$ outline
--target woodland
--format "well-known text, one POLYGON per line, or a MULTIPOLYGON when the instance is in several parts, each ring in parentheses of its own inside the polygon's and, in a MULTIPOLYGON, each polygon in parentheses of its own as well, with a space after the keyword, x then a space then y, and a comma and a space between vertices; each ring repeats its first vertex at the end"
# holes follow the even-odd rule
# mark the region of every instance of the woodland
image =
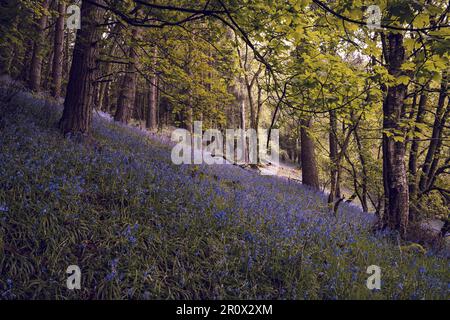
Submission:
POLYGON ((5 0, 0 3, 0 299, 361 299, 448 299, 450 192, 450 20, 450 2, 446 0, 82 0, 5 0), (204 129, 279 130, 280 167, 287 175, 262 176, 265 164, 215 165, 175 165, 170 161, 171 132, 179 127, 194 132, 194 121, 202 121, 204 129), (79 265, 83 273, 81 289, 71 291, 64 287, 68 265, 79 265), (382 269, 382 289, 368 290, 366 269, 373 264, 382 269))

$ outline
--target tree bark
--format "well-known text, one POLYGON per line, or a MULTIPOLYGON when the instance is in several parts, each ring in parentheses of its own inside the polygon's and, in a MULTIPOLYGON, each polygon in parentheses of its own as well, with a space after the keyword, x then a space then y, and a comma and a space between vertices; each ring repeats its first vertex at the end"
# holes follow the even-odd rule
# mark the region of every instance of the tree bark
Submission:
POLYGON ((329 111, 330 121, 329 141, 330 155, 330 182, 331 180, 330 192, 328 200, 328 203, 333 203, 336 198, 340 198, 340 194, 338 176, 338 154, 337 131, 337 124, 336 111, 329 111))
MULTIPOLYGON (((98 107, 102 110, 109 113, 110 112, 109 103, 109 91, 112 79, 111 70, 112 72, 113 63, 108 62, 104 62, 103 67, 102 81, 99 86, 99 96, 98 107)), ((109 54, 113 57, 116 53, 117 47, 117 42, 110 38, 111 45, 104 48, 105 54, 109 54)), ((117 24, 112 30, 112 34, 117 34, 121 28, 120 24, 117 24)))
MULTIPOLYGON (((368 174, 366 157, 364 153, 363 146, 359 135, 358 128, 355 128, 354 133, 355 138, 358 150, 359 157, 361 164, 362 171, 361 194, 361 201, 362 207, 364 212, 368 212, 368 174)), ((355 180, 356 178, 356 174, 354 178, 355 180)))
MULTIPOLYGON (((91 2, 83 1, 81 8, 82 23, 81 28, 77 32, 77 36, 74 49, 72 62, 64 107, 63 115, 59 123, 60 128, 64 135, 68 133, 87 135, 89 134, 92 116, 92 102, 93 76, 95 64, 96 48, 100 33, 98 32, 97 23, 103 10, 91 2)), ((102 3, 102 0, 94 0, 98 3, 102 3)))
MULTIPOLYGON (((137 56, 135 48, 132 43, 129 50, 129 61, 126 73, 123 79, 123 83, 119 95, 117 106, 117 108, 114 119, 117 121, 124 123, 128 123, 131 117, 131 115, 135 101, 137 76, 136 69, 136 62, 137 56)), ((135 39, 138 37, 138 29, 133 27, 132 34, 132 38, 135 39)))
POLYGON ((240 103, 241 107, 240 111, 240 121, 241 135, 243 158, 244 163, 248 163, 247 154, 247 149, 246 132, 245 134, 246 128, 246 112, 245 99, 243 94, 241 91, 241 96, 240 103))
MULTIPOLYGON (((415 216, 416 208, 417 188, 418 188, 417 165, 418 154, 420 143, 420 139, 416 137, 412 140, 411 146, 408 167, 410 180, 409 183, 410 205, 410 220, 415 216)), ((416 123, 421 125, 424 121, 424 117, 426 111, 427 97, 425 92, 420 95, 419 103, 416 116, 416 123)), ((420 132, 420 130, 417 126, 414 128, 415 132, 420 132)))
POLYGON ((314 143, 308 132, 312 125, 312 118, 304 119, 301 128, 301 150, 302 172, 302 183, 311 187, 318 190, 319 188, 319 183, 318 172, 315 154, 315 150, 314 143))
POLYGON ((62 74, 63 62, 64 40, 64 20, 66 12, 66 5, 63 0, 59 0, 58 7, 58 17, 55 28, 54 49, 53 59, 52 76, 53 85, 52 88, 52 96, 58 99, 61 95, 62 74))
POLYGON ((110 105, 110 90, 111 82, 107 82, 107 83, 103 92, 102 100, 102 104, 101 107, 104 112, 110 113, 111 110, 110 105))
POLYGON ((158 86, 156 73, 157 61, 157 47, 155 46, 153 50, 152 64, 153 68, 153 72, 152 76, 150 80, 149 101, 149 108, 147 113, 146 122, 146 127, 153 131, 157 129, 157 118, 158 114, 157 99, 157 84, 158 86))
POLYGON ((69 78, 70 74, 70 65, 71 61, 70 60, 71 54, 70 50, 71 51, 70 45, 72 37, 71 31, 70 29, 66 29, 66 34, 65 38, 64 51, 63 73, 63 77, 64 79, 69 78))
MULTIPOLYGON (((45 13, 39 18, 37 25, 37 32, 36 39, 34 42, 32 58, 30 69, 29 88, 34 91, 39 92, 40 90, 41 79, 42 67, 42 53, 45 29, 47 25, 48 17, 45 13)), ((49 0, 42 0, 42 9, 47 10, 49 6, 49 0)))
MULTIPOLYGON (((52 81, 51 77, 52 73, 52 64, 54 53, 52 49, 48 54, 49 54, 47 61, 48 62, 43 62, 42 67, 43 67, 45 71, 41 77, 41 81, 42 85, 41 86, 41 90, 49 91, 51 89, 52 85, 52 81)), ((54 36, 54 34, 51 35, 54 36)))
POLYGON ((438 103, 435 114, 435 118, 433 126, 432 136, 426 156, 425 161, 422 167, 422 173, 420 179, 419 185, 420 191, 424 191, 430 187, 430 182, 433 176, 439 160, 435 161, 438 157, 442 143, 442 133, 446 119, 442 119, 444 111, 445 100, 448 94, 448 83, 447 72, 444 71, 442 80, 441 85, 438 103), (432 162, 436 162, 434 166, 432 162))
POLYGON ((29 67, 31 66, 30 61, 32 60, 33 42, 32 40, 28 39, 26 39, 24 45, 25 46, 24 50, 25 50, 23 58, 21 64, 20 73, 18 77, 18 79, 24 82, 24 83, 28 83, 29 79, 29 72, 31 68, 29 67))
MULTIPOLYGON (((407 86, 403 84, 389 86, 383 105, 383 169, 385 200, 385 210, 383 218, 383 225, 399 232, 401 236, 405 236, 407 231, 409 214, 409 196, 405 158, 406 149, 405 142, 405 134, 400 124, 401 120, 405 117, 404 102, 407 90, 407 86)), ((389 33, 383 41, 384 52, 389 74, 398 77, 403 75, 401 67, 405 60, 405 49, 403 45, 403 35, 399 33, 389 33)))

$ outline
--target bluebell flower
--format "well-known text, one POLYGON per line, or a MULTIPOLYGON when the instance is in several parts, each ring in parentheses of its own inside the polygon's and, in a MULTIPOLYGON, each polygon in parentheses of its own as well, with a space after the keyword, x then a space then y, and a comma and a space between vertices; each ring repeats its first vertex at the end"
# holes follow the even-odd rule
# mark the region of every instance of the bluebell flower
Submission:
POLYGON ((51 182, 50 181, 49 188, 49 189, 52 193, 57 191, 58 189, 59 188, 57 183, 51 182))
POLYGON ((131 227, 128 225, 126 229, 122 232, 122 235, 127 236, 131 234, 131 227))
POLYGON ((112 281, 116 276, 116 271, 112 271, 112 272, 108 274, 105 278, 107 281, 112 281))
POLYGON ((220 211, 216 213, 215 212, 214 217, 221 222, 225 222, 228 219, 227 214, 225 211, 220 211))
POLYGON ((114 259, 110 261, 111 271, 105 278, 107 281, 111 281, 112 280, 116 277, 117 273, 117 267, 119 260, 118 258, 114 258, 114 259))
POLYGON ((135 244, 137 240, 136 237, 132 236, 129 236, 128 239, 131 244, 135 244))
POLYGON ((251 270, 253 265, 254 261, 251 255, 250 255, 247 262, 247 266, 248 270, 251 270))
POLYGON ((254 238, 252 234, 250 232, 246 231, 245 231, 244 235, 244 239, 248 242, 253 242, 254 238))
POLYGON ((3 205, 0 205, 0 212, 7 212, 9 211, 9 207, 5 204, 1 204, 3 205))
POLYGON ((118 264, 119 260, 118 258, 114 258, 114 259, 110 261, 110 264, 112 269, 116 269, 116 268, 118 264))

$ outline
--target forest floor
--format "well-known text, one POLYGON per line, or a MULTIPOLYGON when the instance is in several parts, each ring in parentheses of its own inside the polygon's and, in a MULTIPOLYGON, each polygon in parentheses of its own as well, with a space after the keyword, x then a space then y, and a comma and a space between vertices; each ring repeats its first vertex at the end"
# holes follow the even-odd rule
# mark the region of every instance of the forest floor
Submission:
MULTIPOLYGON (((258 174, 274 176, 282 178, 294 183, 302 183, 302 171, 298 164, 289 160, 284 160, 280 158, 278 164, 263 165, 259 165, 256 168, 249 165, 240 165, 241 168, 258 174)), ((173 143, 171 140, 171 134, 173 130, 178 129, 175 127, 165 127, 158 129, 158 133, 148 131, 145 126, 145 121, 139 121, 133 120, 128 126, 133 127, 140 130, 142 134, 152 139, 156 138, 160 142, 162 142, 168 146, 172 147, 173 143)), ((95 113, 100 117, 106 121, 113 122, 114 118, 109 114, 96 109, 95 113)), ((341 185, 342 195, 345 199, 349 195, 353 194, 353 190, 345 185, 341 185)), ((357 198, 352 200, 352 203, 362 209, 362 205, 359 199, 357 198)), ((321 191, 328 196, 330 191, 327 187, 322 187, 321 191)), ((373 205, 369 203, 369 209, 375 211, 373 205)), ((203 151, 204 154, 209 152, 203 151)), ((220 158, 218 155, 216 158, 220 158)), ((440 229, 436 231, 439 232, 440 229)))
MULTIPOLYGON (((279 164, 263 165, 265 166, 260 165, 257 169, 247 165, 240 166, 242 169, 252 171, 259 174, 266 175, 277 176, 301 183, 301 170, 297 164, 279 159, 279 164)), ((142 134, 152 139, 155 138, 159 141, 164 143, 168 146, 173 146, 173 142, 171 140, 171 132, 177 128, 173 127, 169 127, 158 130, 158 133, 151 132, 146 129, 144 122, 137 122, 133 120, 133 122, 129 126, 140 130, 142 134)), ((114 121, 113 117, 109 114, 102 111, 95 111, 96 114, 103 119, 110 122, 114 121)), ((209 152, 203 151, 204 154, 209 152)), ((229 162, 225 160, 225 162, 229 164, 229 162)), ((215 157, 219 158, 221 157, 217 156, 215 157)))
POLYGON ((77 137, 63 138, 56 127, 62 107, 24 92, 20 92, 9 103, 0 103, 0 292, 1 298, 116 299, 225 299, 449 299, 449 259, 442 250, 399 242, 393 233, 373 233, 374 216, 363 212, 356 206, 343 204, 335 217, 329 210, 325 195, 283 178, 260 175, 233 165, 175 165, 171 162, 168 141, 160 135, 148 136, 138 129, 107 121, 98 115, 94 117, 92 139, 82 141, 77 137), (78 265, 82 272, 82 289, 73 291, 66 288, 66 270, 69 265, 78 265), (381 290, 370 290, 366 287, 367 269, 371 264, 381 267, 381 290))
MULTIPOLYGON (((298 164, 288 160, 279 159, 279 164, 260 165, 256 168, 248 165, 240 165, 239 167, 257 174, 281 178, 289 182, 302 184, 302 171, 298 164)), ((161 128, 156 132, 151 132, 146 129, 144 121, 138 122, 133 119, 130 124, 124 126, 129 127, 133 130, 139 130, 142 135, 165 145, 171 148, 175 144, 171 140, 171 132, 178 128, 174 127, 167 127, 161 128)), ((428 219, 422 221, 419 226, 420 230, 417 232, 424 232, 428 234, 428 238, 433 238, 439 235, 444 222, 438 219, 428 219)), ((114 122, 113 116, 100 110, 95 110, 96 115, 102 119, 109 122, 114 122)), ((350 195, 354 193, 349 186, 341 185, 342 198, 347 199, 346 195, 350 195)), ((359 199, 358 198, 351 200, 351 205, 356 206, 362 211, 362 205, 359 199)), ((450 251, 450 237, 446 234, 444 241, 445 250, 450 251)), ((328 198, 330 190, 324 186, 321 190, 328 198)), ((369 203, 369 213, 375 214, 373 205, 369 203)), ((222 158, 219 156, 213 156, 213 158, 222 158)), ((225 160, 226 164, 231 164, 229 161, 225 160)), ((200 153, 206 154, 206 151, 201 151, 200 153)), ((208 155, 211 156, 210 152, 208 155)))

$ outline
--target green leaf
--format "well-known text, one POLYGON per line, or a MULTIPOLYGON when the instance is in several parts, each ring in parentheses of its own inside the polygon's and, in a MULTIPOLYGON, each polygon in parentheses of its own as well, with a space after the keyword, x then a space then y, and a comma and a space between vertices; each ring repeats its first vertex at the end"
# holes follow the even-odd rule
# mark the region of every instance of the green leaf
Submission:
POLYGON ((415 63, 411 62, 412 61, 408 61, 406 62, 401 66, 401 70, 408 71, 410 71, 415 70, 416 66, 415 63))
POLYGON ((430 24, 429 15, 427 14, 422 13, 417 16, 414 21, 414 25, 418 28, 423 28, 429 25, 430 24))
POLYGON ((396 81, 397 85, 403 84, 404 85, 408 85, 410 81, 410 77, 409 77, 405 75, 401 75, 403 76, 399 76, 396 81))

